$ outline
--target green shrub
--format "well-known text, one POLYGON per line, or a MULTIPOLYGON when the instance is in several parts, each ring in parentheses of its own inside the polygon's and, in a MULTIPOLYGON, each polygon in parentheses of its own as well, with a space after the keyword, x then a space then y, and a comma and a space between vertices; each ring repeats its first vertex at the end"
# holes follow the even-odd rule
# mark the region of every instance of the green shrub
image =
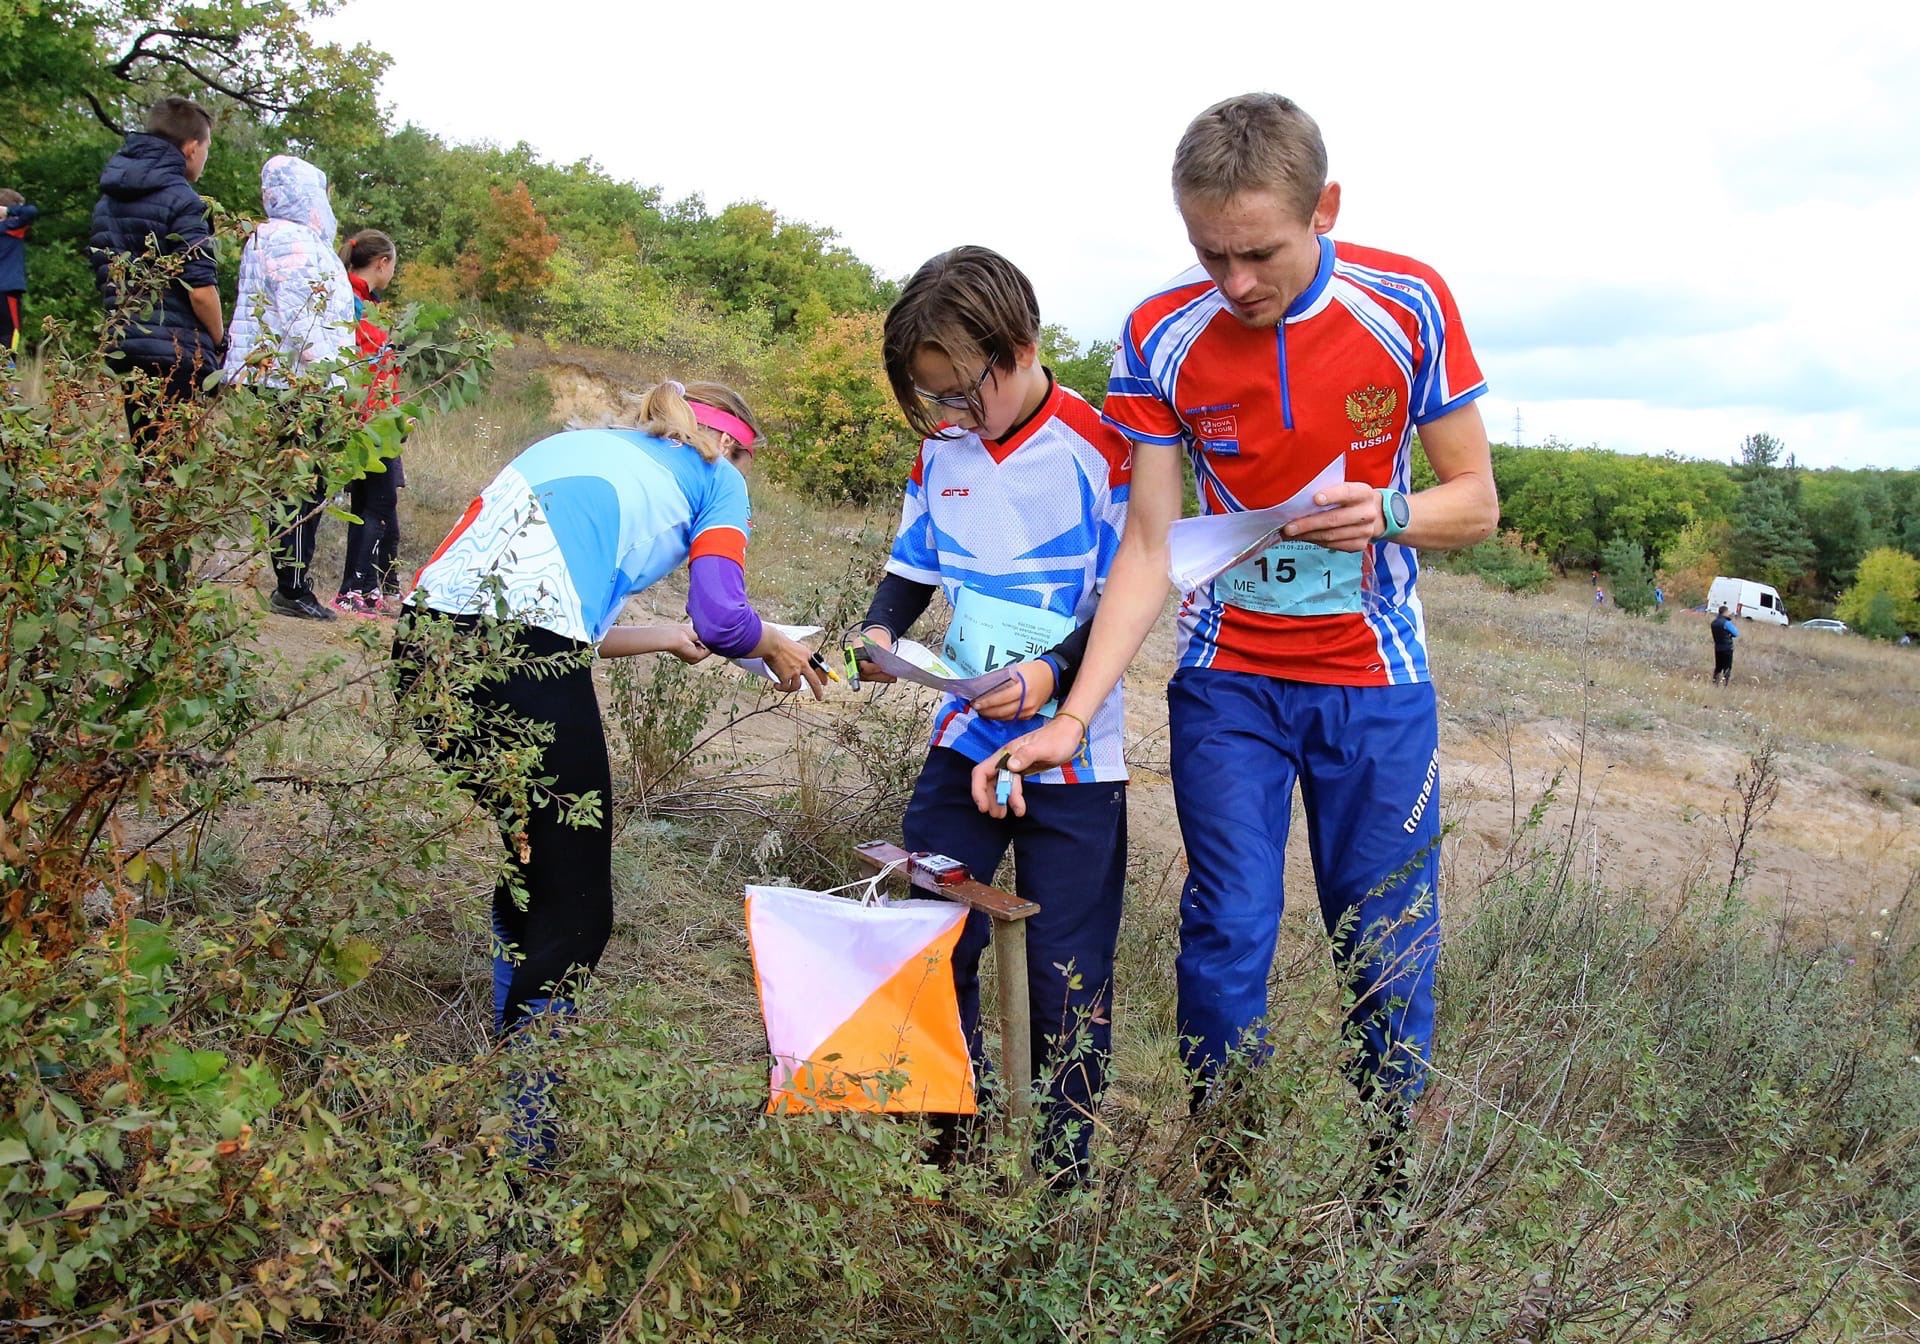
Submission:
POLYGON ((1511 532, 1503 532, 1471 547, 1447 554, 1443 562, 1455 572, 1471 573, 1509 592, 1533 592, 1545 587, 1553 578, 1552 567, 1535 546, 1511 532))
POLYGON ((1617 608, 1636 614, 1644 612, 1654 605, 1655 578, 1644 549, 1639 543, 1617 537, 1605 545, 1602 552, 1601 569, 1609 585, 1610 594, 1617 608))
POLYGON ((696 296, 672 289, 630 252, 592 263, 570 248, 559 249, 548 263, 553 277, 543 292, 538 329, 557 340, 658 356, 679 370, 752 383, 764 376, 770 349, 772 316, 761 308, 721 314, 696 296))
POLYGON ((865 503, 902 490, 918 447, 894 400, 881 360, 883 314, 859 313, 841 316, 821 315, 784 354, 775 384, 771 407, 781 429, 768 454, 768 471, 817 501, 865 503))

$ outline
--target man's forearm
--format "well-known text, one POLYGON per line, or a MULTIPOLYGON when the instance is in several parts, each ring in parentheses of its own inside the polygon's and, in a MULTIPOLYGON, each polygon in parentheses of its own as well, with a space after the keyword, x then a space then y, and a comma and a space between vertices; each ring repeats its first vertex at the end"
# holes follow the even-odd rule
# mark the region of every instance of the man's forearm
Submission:
POLYGON ((1161 612, 1170 584, 1167 576, 1167 558, 1164 533, 1157 544, 1123 545, 1115 556, 1094 621, 1084 661, 1075 673, 1072 689, 1061 709, 1087 722, 1118 684, 1161 612))
POLYGON ((194 287, 189 292, 190 303, 197 319, 217 345, 225 338, 225 325, 218 290, 213 286, 194 287))
POLYGON ((1499 504, 1491 477, 1468 472, 1409 497, 1409 526, 1394 540, 1417 549, 1450 550, 1474 545, 1490 536, 1499 522, 1499 504))

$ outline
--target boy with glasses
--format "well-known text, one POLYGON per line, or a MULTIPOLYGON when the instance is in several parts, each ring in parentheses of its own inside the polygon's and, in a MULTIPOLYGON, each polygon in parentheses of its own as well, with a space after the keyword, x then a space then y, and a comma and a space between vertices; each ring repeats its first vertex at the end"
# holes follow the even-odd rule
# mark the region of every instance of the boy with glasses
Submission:
MULTIPOLYGON (((1056 706, 1073 681, 1106 575, 1125 525, 1131 458, 1126 440, 1038 362, 1039 312, 1030 281, 1006 259, 983 247, 959 247, 928 261, 909 281, 885 323, 884 360, 895 397, 923 442, 909 478, 898 536, 865 622, 866 638, 890 649, 942 591, 953 610, 942 657, 967 676, 1007 667, 1008 680, 970 703, 950 695, 936 712, 931 749, 902 823, 906 848, 958 858, 981 881, 990 882, 1010 845, 1016 857, 1018 893, 1041 907, 1027 923, 1032 1052, 1036 1076, 1049 1079, 1041 1164, 1071 1176, 1083 1170, 1109 1048, 1111 980, 1125 875, 1126 825, 1122 692, 1112 686, 1069 718, 1077 742, 1063 759, 1028 783, 1028 810, 1022 818, 983 817, 969 798, 969 775, 1056 706)), ((954 953, 954 971, 963 1022, 976 1062, 982 1060, 978 968, 992 921, 974 911, 954 953)), ((860 676, 875 681, 891 680, 870 663, 860 676)))

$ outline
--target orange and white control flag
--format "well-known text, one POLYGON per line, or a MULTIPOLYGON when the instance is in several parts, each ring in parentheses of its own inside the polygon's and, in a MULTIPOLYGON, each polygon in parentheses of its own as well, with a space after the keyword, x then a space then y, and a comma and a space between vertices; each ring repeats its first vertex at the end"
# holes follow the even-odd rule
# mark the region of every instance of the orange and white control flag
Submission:
POLYGON ((746 890, 747 925, 772 1061, 770 1111, 838 1110, 967 1113, 976 1111, 973 1071, 961 1028, 950 960, 968 911, 957 903, 937 900, 906 900, 876 905, 794 888, 749 886, 746 890))

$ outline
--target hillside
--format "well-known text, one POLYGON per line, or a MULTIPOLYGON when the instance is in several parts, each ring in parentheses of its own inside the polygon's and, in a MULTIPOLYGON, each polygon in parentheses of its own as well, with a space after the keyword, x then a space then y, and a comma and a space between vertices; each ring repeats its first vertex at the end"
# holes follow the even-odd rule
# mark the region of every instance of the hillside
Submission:
MULTIPOLYGON (((1678 613, 1661 623, 1595 607, 1581 584, 1524 597, 1439 572, 1425 581, 1443 719, 1447 1016, 1434 1091, 1420 1109, 1422 1205, 1433 1224, 1407 1243, 1416 1284, 1446 1283, 1466 1339, 1727 1339, 1735 1321, 1799 1320, 1781 1260, 1687 1258, 1658 1291, 1646 1279, 1670 1241, 1668 1180, 1732 1179, 1732 1167, 1682 1136, 1671 1172, 1607 1135, 1643 1086, 1668 1099, 1679 1137, 1709 1123, 1731 1144, 1764 1114, 1794 1125, 1752 1082, 1798 1089, 1809 1116, 1917 1104, 1914 1090, 1798 1014, 1807 969, 1770 981, 1759 966, 1843 967, 1855 965, 1910 965, 1920 841, 1920 656, 1881 644, 1790 629, 1746 632, 1732 691, 1713 691, 1704 618, 1678 613), (1750 822, 1733 905, 1727 899, 1742 822, 1741 774, 1765 757, 1779 798, 1750 822), (1712 1084, 1744 1050, 1737 1024, 1759 1020, 1775 1031, 1732 1094, 1712 1084), (1532 1263, 1519 1248, 1556 1225, 1600 1240, 1532 1263), (1565 1180, 1586 1190, 1552 1212, 1531 1191, 1565 1180), (1876 1102, 1841 1089, 1833 1069, 1867 1070, 1876 1102), (1754 965, 1728 960, 1733 937, 1751 947, 1754 965), (1593 1300, 1611 1292, 1630 1306, 1597 1312, 1593 1300), (1598 995, 1589 976, 1623 977, 1598 995)), ((741 880, 845 881, 847 841, 889 835, 923 743, 929 699, 904 689, 835 695, 826 705, 762 695, 730 669, 710 664, 694 671, 607 668, 602 701, 640 757, 652 723, 691 707, 714 730, 694 773, 655 778, 638 758, 622 777, 619 917, 602 976, 612 1014, 664 1007, 701 1050, 753 1074, 765 1057, 739 903, 741 880)), ((1132 863, 1115 1029, 1116 1077, 1100 1147, 1180 1207, 1184 1085, 1174 1065, 1171 968, 1181 864, 1165 769, 1163 685, 1173 652, 1164 620, 1130 676, 1132 863)), ((769 610, 785 618, 843 620, 859 607, 890 532, 890 510, 825 509, 761 482, 751 567, 769 610)), ((374 967, 354 1015, 374 1035, 431 1012, 430 1050, 456 1056, 480 1042, 488 971, 478 882, 434 898, 426 933, 374 967)), ((579 409, 601 386, 570 359, 435 428, 408 452, 417 491, 408 548, 423 554, 460 497, 550 416, 541 388, 579 409)), ((1250 1131, 1293 1146, 1269 1175, 1305 1242, 1273 1251, 1288 1263, 1311 1264, 1346 1235, 1314 1213, 1312 1165, 1351 1121, 1320 1030, 1300 1026, 1266 1077, 1307 1110, 1249 1115, 1250 1131)), ((1324 1022, 1335 1007, 1303 844, 1294 845, 1274 998, 1283 1021, 1324 1022)), ((1128 1193, 1116 1166, 1086 1217, 1136 1229, 1142 1256, 1200 1254, 1167 1228, 1143 1232, 1144 1191, 1128 1193)), ((1697 1195, 1695 1237, 1810 1236, 1697 1195)), ((261 637, 296 663, 324 650, 354 651, 354 631, 274 622, 261 637)), ((633 605, 630 618, 677 619, 683 595, 669 582, 633 605)), ((1341 1259, 1362 1298, 1405 1271, 1341 1259)), ((954 1216, 994 1221, 1014 1214, 949 1186, 954 1216)), ((1873 1292, 1854 1302, 1874 1320, 1906 1319, 1913 1304, 1873 1292)), ((876 1263, 878 1300, 900 1312, 905 1288, 876 1263)), ((881 1316, 865 1337, 894 1339, 912 1331, 881 1316)), ((1886 1334, 1835 1327, 1819 1338, 1902 1338, 1886 1334)), ((466 829, 471 854, 487 852, 484 823, 466 829)), ((580 1115, 582 1162, 601 1141, 580 1115)), ((1763 1180, 1808 1193, 1779 1164, 1763 1180)), ((1110 1319, 1091 1305, 1069 1337, 1110 1319)), ((1427 1338, 1401 1329, 1353 1339, 1427 1338)), ((1114 1292, 1130 1271, 1107 1266, 1114 1292)), ((1000 1298, 1002 1324, 1022 1313, 1000 1298)))
MULTIPOLYGON (((767 1118, 765 1049, 740 904, 748 881, 845 882, 854 841, 892 834, 925 746, 929 704, 903 687, 812 700, 771 694, 723 665, 619 659, 597 673, 614 755, 615 935, 577 1019, 492 1043, 489 902, 502 854, 493 824, 432 765, 393 708, 383 623, 308 625, 264 614, 256 520, 263 495, 311 473, 297 452, 260 457, 261 407, 237 392, 170 441, 165 471, 129 453, 85 364, 34 369, 8 419, 7 674, 18 688, 9 744, 9 932, 0 1055, 18 1086, 0 1125, 9 1227, 0 1302, 73 1342, 148 1339, 1325 1339, 1594 1341, 1907 1338, 1920 1306, 1920 1081, 1913 1024, 1920 969, 1915 833, 1920 657, 1882 643, 1762 629, 1743 639, 1732 691, 1710 692, 1702 625, 1595 610, 1584 589, 1512 596, 1465 575, 1434 573, 1426 586, 1443 709, 1446 926, 1434 1084, 1415 1111, 1407 1202, 1372 1219, 1354 1204, 1370 1125, 1341 1076, 1340 1005, 1298 844, 1272 983, 1271 1053, 1196 1117, 1176 1059, 1172 973, 1182 869, 1165 770, 1166 625, 1129 677, 1132 841, 1114 1015, 1114 1084, 1096 1117, 1091 1181, 1049 1192, 1021 1179, 1024 1136, 990 1119, 972 1158, 942 1172, 924 1162, 919 1127, 861 1116, 767 1118), (504 1102, 532 1077, 553 1080, 560 1160, 545 1170, 517 1157, 504 1102)), ((477 401, 458 361, 488 356, 484 331, 429 338, 432 410, 408 443, 402 564, 417 564, 501 462, 641 368, 631 357, 524 342, 477 401)), ((862 611, 892 530, 893 500, 832 507, 759 479, 750 574, 768 613, 842 629, 862 611)), ((685 593, 667 580, 629 613, 676 618, 685 593)), ((532 754, 499 752, 506 788, 539 788, 532 754)), ((315 567, 325 591, 341 539, 329 523, 315 567)))

